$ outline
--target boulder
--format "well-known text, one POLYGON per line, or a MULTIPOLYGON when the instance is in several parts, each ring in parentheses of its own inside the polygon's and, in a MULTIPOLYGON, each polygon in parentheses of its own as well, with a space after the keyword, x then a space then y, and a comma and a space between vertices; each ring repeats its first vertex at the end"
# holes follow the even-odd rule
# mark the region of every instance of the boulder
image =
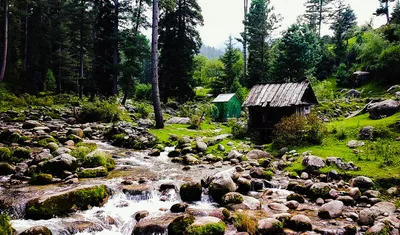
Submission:
POLYGON ((77 159, 69 154, 64 153, 52 159, 51 159, 44 164, 42 169, 44 172, 48 172, 54 175, 58 175, 62 174, 62 172, 66 170, 69 171, 75 171, 77 167, 77 159))
POLYGON ((9 164, 4 162, 0 162, 0 176, 3 175, 10 175, 16 173, 15 167, 9 164))
POLYGON ((364 146, 365 144, 363 141, 351 140, 349 141, 348 141, 347 145, 348 147, 353 149, 355 148, 364 146))
POLYGON ((22 128, 25 129, 33 129, 33 128, 42 126, 42 124, 37 121, 33 120, 28 120, 24 122, 22 128))
POLYGON ((106 167, 101 166, 99 167, 91 168, 87 168, 83 169, 79 172, 78 173, 78 177, 81 178, 90 178, 103 177, 108 175, 108 171, 106 167))
POLYGON ((330 197, 330 195, 329 193, 331 189, 329 185, 326 183, 316 183, 312 185, 310 189, 311 196, 315 197, 316 198, 320 197, 322 198, 326 198, 330 197))
POLYGON ((318 212, 318 216, 324 219, 334 219, 339 217, 340 216, 341 216, 344 204, 340 201, 335 200, 325 204, 320 208, 318 212))
POLYGON ((346 94, 346 97, 353 98, 359 98, 361 94, 361 92, 354 89, 350 89, 346 94))
POLYGON ((242 203, 244 199, 243 200, 243 195, 239 193, 235 192, 231 192, 226 194, 222 197, 222 200, 223 204, 238 204, 242 203))
POLYGON ((374 119, 378 119, 384 117, 390 116, 396 113, 399 109, 399 103, 396 101, 390 99, 381 102, 370 104, 367 108, 367 112, 369 112, 370 116, 370 118, 374 119))
POLYGON ((379 198, 380 196, 380 192, 375 190, 368 190, 364 192, 363 195, 367 196, 369 198, 379 198))
POLYGON ((109 195, 108 188, 104 185, 97 186, 84 186, 67 190, 59 193, 47 195, 37 198, 31 200, 27 203, 26 210, 26 219, 49 219, 56 216, 65 216, 76 209, 85 210, 91 207, 98 206, 98 207, 103 205, 107 202, 109 195))
POLYGON ((310 218, 307 217, 307 216, 299 214, 292 217, 291 218, 289 222, 289 227, 294 230, 297 231, 310 231, 312 230, 312 226, 310 218))
POLYGON ((388 234, 392 234, 391 232, 390 223, 385 223, 379 222, 367 230, 366 234, 371 235, 379 235, 388 234))
POLYGON ((354 206, 356 205, 356 201, 350 196, 340 196, 335 199, 344 203, 344 205, 349 206, 354 206))
POLYGON ((180 188, 180 194, 182 201, 189 201, 187 202, 196 201, 200 201, 201 199, 202 191, 202 187, 200 183, 194 182, 186 182, 188 183, 184 183, 180 188))
POLYGON ((263 219, 258 221, 258 223, 257 228, 259 233, 263 235, 282 235, 283 233, 283 223, 276 219, 272 218, 266 218, 268 219, 263 219))
POLYGON ((166 214, 166 215, 159 217, 152 218, 147 220, 140 220, 136 225, 132 233, 132 235, 147 235, 160 234, 164 234, 168 231, 168 227, 175 219, 179 217, 179 215, 175 214, 166 214))
POLYGON ((188 227, 186 229, 184 233, 186 235, 224 235, 226 228, 226 226, 224 222, 220 219, 215 217, 207 216, 205 217, 199 217, 195 218, 195 221, 188 227))
POLYGON ((233 150, 228 154, 227 159, 238 159, 244 155, 235 150, 233 150))
POLYGON ((376 131, 375 127, 371 126, 366 126, 362 128, 359 132, 359 139, 364 140, 372 140, 376 134, 376 131))
POLYGON ((47 227, 43 226, 35 226, 26 230, 19 234, 20 235, 52 235, 52 233, 47 227))
POLYGON ((191 120, 190 122, 190 118, 186 117, 173 117, 167 121, 166 124, 190 124, 191 120))
POLYGON ((177 203, 173 205, 172 205, 170 209, 171 212, 174 213, 181 213, 185 212, 185 211, 189 206, 189 204, 185 203, 177 203))
POLYGON ((246 156, 247 159, 253 159, 255 160, 267 158, 272 158, 272 155, 270 153, 260 150, 254 149, 256 150, 253 150, 247 153, 246 156))
POLYGON ((372 209, 367 208, 360 211, 359 216, 358 224, 363 225, 373 225, 376 217, 375 213, 371 210, 372 209))
POLYGON ((139 127, 150 128, 154 126, 154 124, 152 120, 148 119, 139 119, 138 123, 137 123, 139 127))
POLYGON ((385 215, 385 214, 389 215, 393 214, 396 210, 396 206, 393 203, 389 202, 379 202, 370 208, 377 216, 380 215, 385 215))
POLYGON ((318 170, 326 166, 325 162, 322 158, 315 156, 305 156, 302 162, 303 166, 307 167, 306 168, 306 171, 309 172, 314 173, 320 171, 318 170))
POLYGON ((84 137, 84 133, 82 129, 78 128, 72 128, 74 129, 69 129, 67 133, 67 136, 72 135, 78 136, 78 137, 82 138, 84 137))
POLYGON ((206 152, 207 148, 207 144, 203 143, 205 142, 200 141, 196 141, 196 148, 198 152, 206 152))
POLYGON ((368 190, 374 186, 374 182, 369 178, 364 176, 358 176, 358 177, 351 179, 350 183, 351 187, 357 187, 361 190, 365 191, 368 190))
POLYGON ((185 214, 176 218, 169 224, 168 229, 168 234, 171 235, 181 235, 185 234, 186 229, 192 224, 194 223, 195 219, 196 218, 192 215, 185 214))
POLYGON ((348 193, 350 197, 351 196, 354 200, 358 200, 361 196, 361 190, 360 192, 359 188, 355 187, 354 188, 350 188, 348 193))
POLYGON ((288 195, 286 199, 288 201, 297 201, 299 203, 304 203, 305 201, 304 197, 302 195, 295 193, 291 193, 293 194, 288 195))
POLYGON ((137 196, 144 197, 141 199, 147 199, 151 196, 152 188, 148 185, 144 184, 141 184, 137 185, 126 185, 122 187, 122 192, 128 195, 133 196, 137 196))
POLYGON ((299 202, 295 201, 296 200, 293 200, 289 201, 285 204, 289 209, 294 210, 298 208, 299 206, 299 202))
POLYGON ((211 182, 209 186, 209 193, 214 200, 214 201, 219 202, 221 201, 222 197, 226 194, 230 192, 235 192, 237 188, 236 184, 234 182, 231 177, 227 174, 220 174, 216 176, 215 176, 213 180, 211 182))
POLYGON ((251 181, 245 178, 241 177, 237 180, 237 187, 238 187, 237 191, 244 194, 248 193, 251 189, 251 181))
POLYGON ((197 155, 192 154, 188 153, 190 154, 186 154, 183 158, 183 163, 186 165, 195 165, 200 164, 201 161, 196 157, 195 156, 197 155))

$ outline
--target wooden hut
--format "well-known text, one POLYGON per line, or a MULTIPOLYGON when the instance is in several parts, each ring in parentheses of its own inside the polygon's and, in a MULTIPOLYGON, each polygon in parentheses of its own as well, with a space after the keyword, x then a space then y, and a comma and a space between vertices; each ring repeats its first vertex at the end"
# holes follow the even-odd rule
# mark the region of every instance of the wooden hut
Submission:
POLYGON ((265 131, 271 131, 275 125, 284 117, 290 116, 296 113, 303 115, 309 114, 311 110, 311 106, 318 103, 317 99, 309 82, 305 81, 292 83, 275 83, 255 85, 251 90, 242 107, 247 107, 249 112, 249 117, 248 124, 249 128, 265 131))
POLYGON ((214 119, 218 121, 225 121, 229 118, 239 118, 241 114, 241 103, 237 97, 236 94, 232 93, 230 94, 221 94, 216 97, 212 102, 217 108, 214 113, 214 119))

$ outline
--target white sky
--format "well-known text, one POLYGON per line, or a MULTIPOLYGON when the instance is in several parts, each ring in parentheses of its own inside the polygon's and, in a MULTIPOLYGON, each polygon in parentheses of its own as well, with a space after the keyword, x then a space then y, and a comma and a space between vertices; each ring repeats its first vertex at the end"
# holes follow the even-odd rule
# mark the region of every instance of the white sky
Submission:
MULTIPOLYGON (((239 37, 239 33, 243 30, 243 0, 198 0, 201 7, 204 20, 204 27, 199 28, 202 40, 204 45, 222 48, 224 47, 224 43, 231 34, 234 37, 239 37)), ((277 30, 277 34, 286 28, 293 23, 295 23, 298 16, 303 14, 305 10, 304 3, 307 0, 271 0, 272 4, 275 8, 275 13, 280 14, 283 18, 280 24, 281 28, 277 30)), ((385 16, 376 17, 372 15, 379 6, 379 0, 345 0, 345 2, 351 5, 357 16, 358 25, 364 24, 372 18, 374 23, 374 27, 378 27, 386 22, 385 16)), ((326 26, 323 30, 323 34, 329 34, 329 26, 326 26)))

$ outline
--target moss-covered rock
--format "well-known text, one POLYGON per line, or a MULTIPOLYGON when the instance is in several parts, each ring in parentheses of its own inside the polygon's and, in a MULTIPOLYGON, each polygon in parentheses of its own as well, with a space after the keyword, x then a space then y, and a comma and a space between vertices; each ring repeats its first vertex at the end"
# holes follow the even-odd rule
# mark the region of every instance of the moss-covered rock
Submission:
POLYGON ((84 169, 79 172, 78 173, 78 177, 81 178, 90 178, 103 177, 108 175, 108 171, 106 167, 100 166, 101 167, 92 168, 88 168, 84 169))
POLYGON ((100 206, 104 205, 108 201, 109 193, 105 185, 99 185, 101 186, 80 187, 69 190, 59 193, 51 195, 47 195, 39 198, 34 199, 28 202, 26 208, 26 218, 31 219, 49 219, 56 216, 65 216, 74 211, 75 209, 84 210, 94 206, 100 206))
POLYGON ((37 174, 34 174, 29 182, 30 184, 35 185, 44 185, 51 184, 53 180, 53 176, 50 174, 41 173, 37 174))
POLYGON ((72 128, 74 129, 69 129, 67 133, 68 137, 70 135, 74 135, 80 137, 78 138, 82 138, 84 137, 84 133, 82 129, 78 128, 72 128))
POLYGON ((235 184, 230 175, 225 174, 221 174, 221 175, 216 176, 212 181, 209 186, 209 192, 214 201, 219 202, 221 202, 222 197, 226 194, 230 192, 235 192, 237 188, 236 184, 235 184))
POLYGON ((31 151, 25 148, 21 147, 18 147, 14 150, 13 155, 15 157, 21 159, 29 159, 31 155, 31 151))
POLYGON ((323 198, 329 198, 329 191, 331 190, 330 186, 326 183, 316 183, 312 185, 310 189, 310 196, 316 198, 320 197, 323 198))
POLYGON ((184 235, 185 230, 192 224, 195 220, 194 216, 186 214, 178 217, 171 222, 168 227, 168 235, 184 235))
POLYGON ((9 216, 4 214, 0 214, 0 234, 3 235, 11 235, 13 234, 13 230, 10 224, 10 218, 9 216))
POLYGON ((51 152, 53 152, 57 150, 59 148, 57 144, 53 142, 51 142, 45 147, 49 149, 50 149, 51 152))
POLYGON ((199 201, 201 200, 202 188, 201 184, 196 182, 187 182, 189 183, 184 183, 180 188, 180 195, 182 200, 185 201, 199 201))
POLYGON ((72 134, 68 135, 67 139, 70 140, 72 140, 75 144, 78 143, 83 142, 83 139, 80 137, 76 135, 72 134))
POLYGON ((95 151, 97 148, 98 147, 96 143, 92 142, 81 142, 77 144, 76 147, 87 147, 90 151, 91 152, 95 151))
POLYGON ((47 227, 43 226, 34 226, 36 227, 32 227, 24 231, 20 234, 18 235, 52 235, 52 233, 47 227))
POLYGON ((96 151, 92 154, 91 154, 85 158, 86 159, 82 162, 82 166, 90 168, 99 167, 101 166, 107 168, 109 171, 114 169, 116 164, 114 159, 112 157, 108 152, 100 151, 96 151))
POLYGON ((6 147, 0 147, 0 161, 4 161, 6 162, 10 161, 10 160, 12 157, 12 153, 10 149, 6 147))
POLYGON ((242 203, 244 199, 243 200, 243 195, 239 193, 235 192, 231 192, 226 194, 222 197, 222 201, 225 205, 230 204, 238 204, 242 203))
POLYGON ((50 143, 52 142, 54 143, 58 143, 58 141, 53 137, 48 137, 46 138, 40 139, 37 143, 38 146, 45 147, 50 143))
POLYGON ((167 214, 160 217, 156 217, 149 219, 144 220, 140 220, 136 225, 132 233, 132 235, 138 235, 157 234, 164 234, 168 231, 168 226, 178 217, 180 217, 180 215, 172 214, 167 214))
POLYGON ((225 232, 226 226, 224 222, 218 218, 214 217, 198 217, 194 222, 194 223, 189 226, 184 233, 186 235, 223 235, 225 232))
POLYGON ((17 171, 15 171, 15 167, 9 164, 4 162, 0 162, 0 175, 8 175, 13 174, 17 171))
POLYGON ((13 133, 8 137, 8 141, 11 143, 16 143, 20 142, 20 141, 22 137, 19 133, 15 132, 13 133))
POLYGON ((304 197, 302 195, 295 193, 293 193, 287 196, 287 201, 292 201, 292 200, 296 201, 300 203, 304 203, 305 201, 304 197))
POLYGON ((258 223, 258 231, 260 234, 267 235, 280 235, 284 234, 283 231, 283 223, 276 219, 271 218, 267 218, 267 219, 260 220, 258 223))

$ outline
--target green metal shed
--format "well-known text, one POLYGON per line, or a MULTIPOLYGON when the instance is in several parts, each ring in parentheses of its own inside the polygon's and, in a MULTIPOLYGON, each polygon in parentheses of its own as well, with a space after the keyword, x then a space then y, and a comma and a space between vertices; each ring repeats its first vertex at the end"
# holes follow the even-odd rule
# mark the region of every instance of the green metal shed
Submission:
POLYGON ((230 94, 221 94, 219 95, 212 101, 217 108, 214 112, 214 119, 217 121, 225 121, 229 118, 240 118, 241 112, 241 103, 234 92, 230 94))

